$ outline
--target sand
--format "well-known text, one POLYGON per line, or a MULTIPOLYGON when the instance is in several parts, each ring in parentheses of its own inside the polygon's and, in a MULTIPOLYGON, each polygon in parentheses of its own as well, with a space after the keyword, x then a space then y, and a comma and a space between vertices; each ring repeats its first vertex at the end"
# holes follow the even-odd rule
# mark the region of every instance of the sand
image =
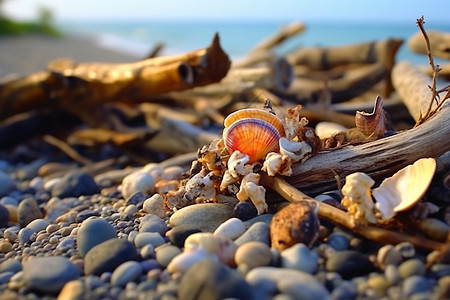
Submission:
POLYGON ((90 61, 107 62, 131 62, 139 59, 137 57, 97 46, 94 41, 88 38, 76 36, 66 36, 59 38, 35 35, 23 36, 0 37, 0 77, 13 74, 19 76, 23 76, 33 72, 45 69, 48 62, 61 57, 68 57, 77 62, 86 62, 90 61))

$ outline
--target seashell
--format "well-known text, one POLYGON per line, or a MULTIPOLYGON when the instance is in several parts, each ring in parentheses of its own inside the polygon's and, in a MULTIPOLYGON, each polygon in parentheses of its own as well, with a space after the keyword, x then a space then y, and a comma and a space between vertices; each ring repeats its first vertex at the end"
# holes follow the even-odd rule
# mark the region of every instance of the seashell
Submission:
POLYGON ((376 207, 381 213, 382 219, 386 220, 392 218, 397 212, 409 210, 421 199, 427 190, 435 173, 436 165, 436 161, 432 158, 423 158, 416 161, 415 163, 404 168, 382 182, 378 188, 373 189, 372 194, 377 202, 376 207))
POLYGON ((374 185, 375 181, 366 174, 361 172, 357 172, 346 176, 346 181, 342 189, 343 198, 340 203, 346 208, 348 212, 354 219, 362 224, 373 223, 377 223, 374 212, 374 205, 372 200, 370 188, 374 185))
POLYGON ((316 134, 322 139, 325 139, 333 136, 334 134, 347 130, 348 128, 340 124, 331 122, 330 122, 323 121, 316 124, 315 129, 316 134))
POLYGON ((244 118, 236 121, 224 130, 223 137, 226 148, 230 154, 237 150, 249 156, 249 163, 251 163, 264 159, 269 152, 278 152, 279 148, 278 141, 281 136, 279 130, 270 123, 264 120, 257 118, 244 118))
POLYGON ((279 139, 279 143, 280 153, 288 157, 293 161, 291 162, 297 162, 301 160, 303 160, 308 157, 309 154, 312 154, 313 150, 311 146, 305 141, 291 141, 286 138, 283 137, 279 139))
POLYGON ((375 101, 373 113, 368 113, 361 111, 357 111, 355 117, 355 122, 356 126, 361 132, 367 136, 379 137, 383 136, 386 130, 386 119, 385 113, 383 107, 383 99, 378 95, 375 101))
POLYGON ((227 128, 237 121, 241 119, 248 118, 255 118, 267 121, 275 127, 278 131, 282 137, 285 136, 284 127, 280 119, 275 115, 265 110, 253 108, 246 108, 248 109, 243 109, 236 111, 225 118, 224 123, 224 127, 227 128))

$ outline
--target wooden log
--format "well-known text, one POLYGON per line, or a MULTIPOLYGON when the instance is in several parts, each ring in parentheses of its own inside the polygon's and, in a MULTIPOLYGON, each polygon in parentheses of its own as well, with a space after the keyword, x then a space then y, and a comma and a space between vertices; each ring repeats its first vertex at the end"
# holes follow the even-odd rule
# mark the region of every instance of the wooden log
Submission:
POLYGON ((227 55, 221 48, 218 35, 216 35, 209 47, 174 56, 153 58, 130 64, 119 64, 85 63, 75 64, 69 60, 59 60, 49 64, 49 72, 40 72, 27 77, 0 85, 0 119, 14 114, 32 109, 54 105, 81 116, 93 111, 93 107, 106 102, 147 100, 150 96, 166 93, 170 91, 181 90, 204 85, 219 81, 226 75, 231 64, 227 55))
MULTIPOLYGON (((394 66, 392 74, 392 79, 395 89, 413 118, 417 121, 421 113, 424 114, 431 100, 432 92, 430 88, 432 85, 432 78, 422 72, 408 61, 401 61, 394 66)), ((437 105, 434 102, 432 109, 437 105)))
POLYGON ((380 41, 360 43, 348 45, 332 47, 319 47, 299 48, 286 56, 287 60, 293 65, 305 65, 316 70, 327 70, 341 65, 381 63, 389 68, 393 66, 396 52, 403 42, 401 39, 385 39, 380 41))
POLYGON ((319 153, 302 163, 293 165, 293 175, 285 179, 300 190, 311 196, 337 188, 336 176, 342 182, 348 174, 360 171, 366 173, 378 183, 385 178, 391 176, 397 171, 421 158, 430 157, 436 158, 450 150, 448 139, 450 135, 450 101, 447 101, 436 115, 419 126, 392 136, 355 146, 348 146, 334 151, 319 153))
POLYGON ((333 79, 324 78, 321 80, 295 77, 287 93, 294 95, 300 102, 305 101, 305 102, 318 99, 324 88, 325 80, 327 81, 327 88, 331 94, 332 102, 341 102, 354 97, 370 89, 375 84, 384 78, 385 78, 388 71, 385 66, 379 63, 375 63, 357 68, 347 70, 341 77, 333 79))
MULTIPOLYGON (((434 30, 427 30, 427 34, 430 42, 431 48, 431 53, 434 57, 438 57, 446 59, 450 59, 450 33, 434 30)), ((408 46, 413 52, 421 54, 427 54, 426 45, 423 34, 420 32, 416 32, 408 41, 408 46)))

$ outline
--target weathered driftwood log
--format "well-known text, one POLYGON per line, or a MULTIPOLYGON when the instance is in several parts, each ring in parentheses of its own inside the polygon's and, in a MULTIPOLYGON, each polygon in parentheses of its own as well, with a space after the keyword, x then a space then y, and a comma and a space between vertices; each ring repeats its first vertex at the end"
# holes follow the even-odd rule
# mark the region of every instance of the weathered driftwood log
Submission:
POLYGON ((91 108, 105 102, 142 100, 154 95, 205 85, 219 81, 226 75, 231 64, 227 55, 221 48, 217 34, 209 47, 178 55, 163 57, 153 58, 130 64, 74 63, 69 60, 59 60, 49 64, 49 71, 37 73, 24 78, 5 83, 0 86, 0 119, 21 112, 47 106, 55 105, 66 110, 82 116, 91 108))
POLYGON ((331 152, 319 153, 301 164, 294 164, 293 169, 293 175, 285 179, 297 188, 309 195, 314 195, 337 188, 336 174, 342 182, 348 174, 359 171, 364 172, 378 182, 420 158, 429 157, 437 157, 450 150, 448 139, 450 135, 450 101, 447 101, 436 115, 418 127, 384 138, 356 146, 348 146, 331 152))
MULTIPOLYGON (((441 69, 439 72, 439 78, 447 80, 450 80, 450 64, 440 64, 439 67, 441 69)), ((421 70, 420 71, 429 76, 433 76, 433 72, 428 64, 425 66, 419 66, 417 67, 421 70)))
MULTIPOLYGON (((417 121, 420 114, 424 115, 431 100, 432 92, 430 88, 432 85, 432 78, 422 72, 408 61, 403 61, 398 63, 397 63, 393 69, 392 76, 392 82, 397 92, 413 118, 417 121)), ((435 107, 436 103, 433 103, 433 107, 435 107)))
MULTIPOLYGON (((428 30, 427 33, 430 42, 431 48, 431 53, 434 57, 438 57, 446 59, 450 59, 450 33, 433 30, 428 30)), ((408 41, 408 45, 410 49, 414 52, 421 54, 427 54, 426 45, 422 32, 418 32, 412 36, 408 41)))
POLYGON ((363 64, 382 63, 389 68, 393 66, 396 52, 403 42, 401 39, 386 39, 375 42, 369 42, 340 46, 323 48, 321 47, 299 48, 286 56, 287 60, 293 65, 305 65, 311 68, 311 69, 322 70, 330 69, 342 65, 363 64))
POLYGON ((188 90, 179 92, 175 92, 168 94, 177 97, 181 95, 190 96, 217 96, 229 94, 239 94, 255 88, 271 89, 286 92, 288 89, 292 81, 292 71, 290 65, 282 58, 275 61, 270 65, 251 68, 231 68, 227 75, 218 83, 214 83, 207 86, 198 87, 188 90))
POLYGON ((341 102, 352 98, 370 89, 375 84, 387 76, 388 71, 384 65, 379 63, 378 63, 368 65, 346 70, 341 77, 332 79, 324 78, 320 80, 308 78, 302 78, 298 77, 294 79, 288 91, 289 94, 293 94, 300 101, 317 100, 325 87, 325 79, 327 82, 327 88, 331 94, 332 102, 341 102))

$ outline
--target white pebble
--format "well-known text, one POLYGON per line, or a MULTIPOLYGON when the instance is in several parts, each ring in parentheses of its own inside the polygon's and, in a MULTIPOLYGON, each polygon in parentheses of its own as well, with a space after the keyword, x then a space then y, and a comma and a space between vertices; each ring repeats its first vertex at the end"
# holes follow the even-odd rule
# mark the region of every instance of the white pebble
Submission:
POLYGON ((154 195, 144 201, 143 205, 143 209, 145 212, 159 216, 160 218, 164 218, 166 216, 166 212, 164 208, 164 197, 159 194, 154 194, 154 195))
POLYGON ((245 231, 246 229, 245 225, 240 219, 236 218, 230 218, 219 226, 214 232, 214 235, 218 235, 221 236, 234 240, 241 236, 245 231))

